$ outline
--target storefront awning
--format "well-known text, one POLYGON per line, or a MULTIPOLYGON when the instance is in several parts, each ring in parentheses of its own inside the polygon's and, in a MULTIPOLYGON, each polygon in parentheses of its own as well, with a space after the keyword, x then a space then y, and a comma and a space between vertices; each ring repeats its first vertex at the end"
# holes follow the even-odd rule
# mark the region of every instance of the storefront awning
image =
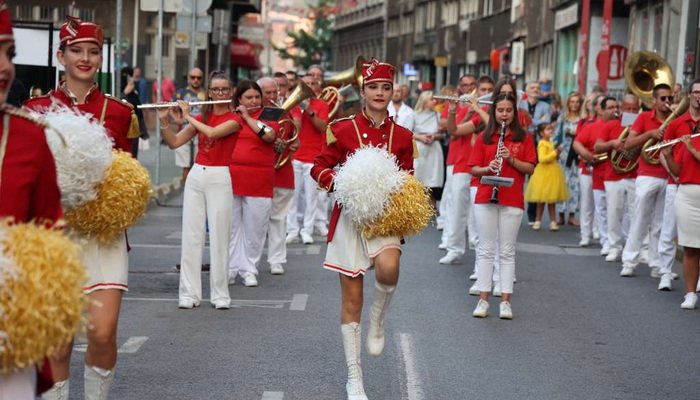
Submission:
POLYGON ((259 54, 259 46, 243 39, 233 38, 231 41, 230 46, 231 66, 242 67, 252 69, 260 69, 259 54))

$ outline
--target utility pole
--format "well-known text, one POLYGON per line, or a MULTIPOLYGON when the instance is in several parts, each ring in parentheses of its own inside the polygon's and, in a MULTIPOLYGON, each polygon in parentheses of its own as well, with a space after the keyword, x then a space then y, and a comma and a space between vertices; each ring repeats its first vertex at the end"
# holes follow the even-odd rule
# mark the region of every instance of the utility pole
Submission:
POLYGON ((194 69, 195 65, 196 57, 197 53, 196 40, 197 32, 196 28, 197 16, 198 4, 198 0, 191 0, 191 26, 192 26, 190 34, 190 52, 189 57, 188 70, 194 69))
POLYGON ((115 86, 112 91, 112 94, 119 98, 121 89, 121 70, 122 50, 121 46, 122 38, 122 16, 123 0, 117 0, 116 19, 116 29, 115 52, 114 84, 115 86))
MULTIPOLYGON (((158 15, 158 35, 156 43, 157 78, 156 102, 158 103, 162 102, 162 80, 163 68, 162 57, 163 53, 162 49, 163 33, 163 18, 164 0, 159 0, 158 15)), ((161 148, 160 143, 161 139, 160 128, 160 120, 158 116, 156 119, 156 160, 155 183, 157 186, 160 182, 160 170, 161 148)))

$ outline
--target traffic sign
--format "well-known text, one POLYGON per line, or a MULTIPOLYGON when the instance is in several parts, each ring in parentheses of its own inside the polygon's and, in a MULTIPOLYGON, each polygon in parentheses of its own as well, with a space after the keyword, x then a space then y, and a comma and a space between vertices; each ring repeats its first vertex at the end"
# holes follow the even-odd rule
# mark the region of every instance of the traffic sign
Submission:
POLYGON ((191 15, 193 8, 195 8, 195 14, 201 14, 206 13, 212 4, 214 0, 182 0, 182 11, 181 9, 182 14, 191 15), (194 7, 193 7, 193 3, 196 3, 194 7))
MULTIPOLYGON (((197 32, 208 33, 212 33, 212 17, 208 15, 199 16, 199 14, 196 18, 196 24, 195 29, 197 32)), ((187 15, 178 14, 176 21, 176 29, 179 31, 192 31, 192 18, 191 14, 187 15)))
MULTIPOLYGON (((183 7, 183 0, 163 0, 164 5, 163 10, 165 12, 174 13, 178 13, 182 11, 183 7)), ((159 10, 161 0, 140 0, 140 10, 143 12, 158 12, 159 10)))
MULTIPOLYGON (((187 31, 177 31, 175 37, 174 44, 176 48, 185 48, 189 49, 191 45, 191 32, 187 31)), ((206 50, 208 43, 208 37, 206 33, 197 32, 196 37, 196 48, 200 50, 206 50)))

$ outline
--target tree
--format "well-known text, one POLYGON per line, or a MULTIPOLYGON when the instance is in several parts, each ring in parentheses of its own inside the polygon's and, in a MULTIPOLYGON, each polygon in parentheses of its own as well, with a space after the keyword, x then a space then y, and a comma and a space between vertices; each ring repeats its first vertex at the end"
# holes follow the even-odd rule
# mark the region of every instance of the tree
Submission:
POLYGON ((277 52, 280 57, 284 59, 291 59, 295 65, 305 69, 314 64, 319 64, 326 69, 331 62, 331 40, 333 20, 334 0, 319 0, 318 5, 310 9, 309 17, 313 22, 313 26, 311 31, 301 30, 298 32, 288 32, 288 36, 291 40, 291 44, 287 47, 279 47, 272 45, 273 49, 277 52))

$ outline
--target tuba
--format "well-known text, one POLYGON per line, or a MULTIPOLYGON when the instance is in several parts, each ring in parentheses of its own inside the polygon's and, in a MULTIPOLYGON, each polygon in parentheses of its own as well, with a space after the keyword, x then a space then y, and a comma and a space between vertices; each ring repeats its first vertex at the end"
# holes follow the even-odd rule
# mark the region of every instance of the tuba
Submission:
MULTIPOLYGON (((279 122, 278 135, 274 145, 275 152, 279 154, 275 166, 277 170, 290 160, 291 154, 288 149, 290 144, 298 138, 299 129, 291 118, 287 117, 279 122)), ((284 114, 287 114, 289 111, 308 98, 315 97, 313 90, 301 80, 280 107, 284 110, 284 114)))
MULTIPOLYGON (((630 92, 639 97, 647 108, 653 108, 653 88, 660 84, 666 84, 672 87, 675 83, 675 78, 672 69, 665 60, 653 52, 645 51, 636 51, 627 59, 624 70, 624 75, 627 86, 630 92)), ((613 150, 610 155, 610 160, 613 168, 617 172, 621 174, 630 172, 638 166, 639 160, 639 155, 643 147, 640 146, 622 151, 613 150)), ((623 141, 629 136, 629 127, 627 127, 618 138, 623 141)))
POLYGON ((329 119, 332 120, 340 109, 340 94, 338 88, 347 85, 356 85, 361 88, 363 81, 362 70, 362 66, 366 61, 364 57, 358 56, 354 66, 324 80, 324 87, 318 97, 320 99, 325 101, 329 106, 329 119))

